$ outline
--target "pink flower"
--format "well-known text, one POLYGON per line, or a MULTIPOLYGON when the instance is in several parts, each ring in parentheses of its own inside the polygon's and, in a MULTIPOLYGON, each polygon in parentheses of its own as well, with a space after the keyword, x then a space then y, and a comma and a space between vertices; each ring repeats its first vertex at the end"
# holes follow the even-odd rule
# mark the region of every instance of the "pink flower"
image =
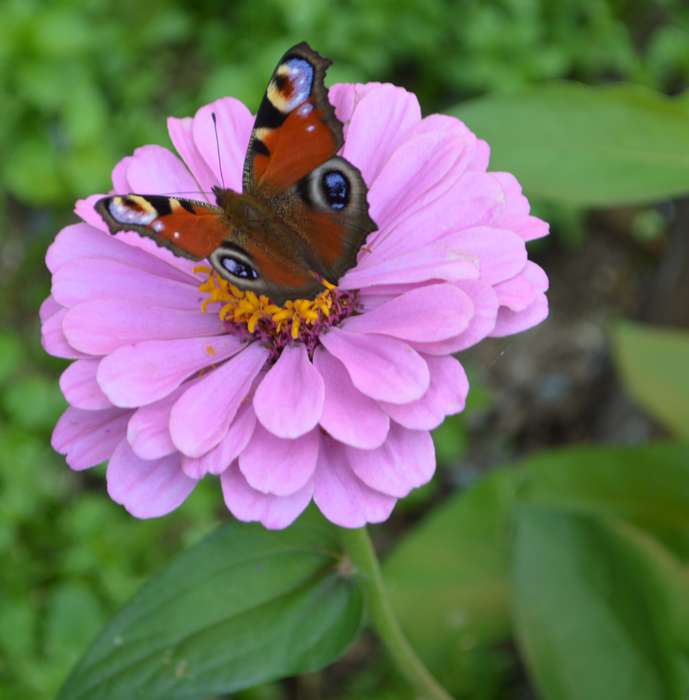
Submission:
MULTIPOLYGON (((110 496, 138 518, 161 516, 178 507, 206 474, 219 475, 227 508, 240 520, 261 522, 268 528, 286 528, 312 500, 330 521, 349 528, 387 519, 396 501, 432 478, 436 461, 429 431, 463 408, 469 385, 460 362, 452 356, 486 337, 513 334, 539 323, 547 316, 547 275, 527 258, 525 242, 548 234, 547 224, 532 216, 516 179, 507 173, 487 173, 489 147, 456 119, 436 114, 422 119, 415 96, 389 84, 333 86, 329 95, 345 128, 344 156, 360 169, 369 187, 370 214, 379 227, 360 252, 358 264, 315 302, 278 309, 248 293, 237 296, 225 282, 131 232, 111 236, 92 207, 99 194, 76 203, 82 222, 62 229, 46 254, 52 276, 52 294, 41 307, 43 345, 50 354, 72 360, 59 382, 70 406, 56 425, 52 442, 73 470, 84 470, 107 460, 107 486, 110 496)), ((114 167, 113 184, 115 193, 178 194, 210 189, 220 181, 211 112, 216 112, 225 185, 240 191, 242 164, 253 120, 246 106, 227 97, 200 109, 194 118, 168 120, 171 139, 181 158, 161 146, 143 146, 114 167)))

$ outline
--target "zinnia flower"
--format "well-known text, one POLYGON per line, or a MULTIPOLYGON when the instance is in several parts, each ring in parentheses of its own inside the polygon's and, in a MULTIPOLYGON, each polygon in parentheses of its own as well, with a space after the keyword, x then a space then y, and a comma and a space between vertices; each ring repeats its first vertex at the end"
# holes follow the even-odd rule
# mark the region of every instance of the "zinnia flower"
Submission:
MULTIPOLYGON (((487 337, 517 333, 542 321, 547 316, 547 275, 527 258, 525 241, 547 235, 547 224, 529 214, 529 205, 514 176, 487 172, 489 148, 459 120, 441 114, 422 118, 415 95, 388 84, 338 85, 329 94, 346 131, 342 155, 359 168, 369 187, 370 214, 379 227, 361 249, 356 267, 313 301, 296 300, 279 307, 249 292, 239 292, 205 266, 195 266, 131 232, 111 236, 92 205, 102 194, 77 202, 76 211, 83 222, 63 228, 46 254, 52 276, 52 293, 41 308, 43 345, 50 354, 71 360, 59 383, 70 406, 58 422, 51 441, 73 470, 84 470, 106 461, 109 496, 139 518, 160 516, 180 506, 204 475, 219 475, 226 506, 236 518, 279 529, 288 526, 313 499, 326 518, 346 528, 386 520, 396 501, 432 478, 436 461, 430 432, 448 415, 462 411, 469 386, 456 354, 487 337)), ((169 134, 180 158, 161 146, 144 146, 118 163, 112 174, 114 193, 181 194, 209 191, 221 182, 211 113, 215 112, 225 185, 240 192, 242 165, 254 117, 239 101, 227 97, 201 108, 193 118, 168 120, 169 134)))

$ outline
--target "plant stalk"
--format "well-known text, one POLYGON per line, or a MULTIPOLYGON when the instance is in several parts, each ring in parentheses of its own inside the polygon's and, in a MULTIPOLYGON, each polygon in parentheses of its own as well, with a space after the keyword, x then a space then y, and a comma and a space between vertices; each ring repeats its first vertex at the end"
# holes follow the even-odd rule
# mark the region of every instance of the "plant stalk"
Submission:
POLYGON ((342 540, 364 588, 367 600, 369 616, 391 659, 399 671, 416 690, 424 700, 453 700, 451 696, 440 686, 417 655, 404 635, 390 603, 385 587, 378 559, 366 527, 358 529, 341 529, 342 540))

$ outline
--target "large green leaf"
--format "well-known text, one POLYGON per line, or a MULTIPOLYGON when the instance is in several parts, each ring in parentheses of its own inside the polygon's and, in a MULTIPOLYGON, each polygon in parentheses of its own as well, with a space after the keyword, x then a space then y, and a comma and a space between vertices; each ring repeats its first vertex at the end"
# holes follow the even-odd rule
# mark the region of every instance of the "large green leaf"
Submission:
POLYGON ((685 331, 656 328, 627 322, 617 324, 613 334, 613 338, 616 362, 627 388, 636 401, 642 405, 671 431, 680 437, 689 438, 689 333, 685 331))
POLYGON ((554 83, 516 94, 488 96, 464 103, 451 110, 492 146, 491 169, 513 171, 530 194, 577 205, 592 206, 655 201, 689 192, 689 122, 685 108, 668 98, 637 86, 592 87, 574 83, 554 83))
POLYGON ((335 530, 309 514, 285 531, 272 533, 258 526, 232 523, 176 558, 161 575, 154 577, 108 626, 72 674, 60 694, 58 700, 190 700, 238 690, 284 676, 318 669, 336 659, 359 632, 362 615, 362 597, 353 580, 338 574, 339 547, 335 530))
POLYGON ((385 561, 384 571, 392 601, 403 626, 411 635, 413 644, 441 666, 470 641, 490 641, 502 638, 509 632, 508 541, 507 535, 511 508, 515 497, 513 480, 492 476, 438 509, 408 535, 385 561))
POLYGON ((395 609, 407 634, 427 662, 440 674, 464 652, 508 638, 511 630, 509 563, 512 540, 512 514, 520 503, 540 504, 578 512, 614 515, 651 533, 683 558, 689 558, 689 446, 678 444, 657 444, 643 447, 580 447, 542 453, 514 467, 500 470, 463 493, 452 498, 418 526, 400 544, 385 563, 386 578, 395 609))
POLYGON ((488 646, 509 636, 510 624, 508 564, 509 558, 509 541, 507 536, 511 506, 514 499, 514 483, 508 478, 488 478, 436 510, 409 534, 385 561, 384 572, 393 605, 403 627, 415 647, 443 684, 458 694, 470 696, 476 692, 473 684, 486 685, 485 677, 499 682, 498 675, 507 664, 489 651, 488 646), (485 681, 473 677, 477 672, 485 681))
POLYGON ((663 547, 630 526, 601 517, 532 507, 519 509, 514 548, 514 615, 517 638, 532 675, 546 700, 683 700, 689 695, 689 678, 686 673, 688 659, 683 641, 689 598, 689 578, 663 547))

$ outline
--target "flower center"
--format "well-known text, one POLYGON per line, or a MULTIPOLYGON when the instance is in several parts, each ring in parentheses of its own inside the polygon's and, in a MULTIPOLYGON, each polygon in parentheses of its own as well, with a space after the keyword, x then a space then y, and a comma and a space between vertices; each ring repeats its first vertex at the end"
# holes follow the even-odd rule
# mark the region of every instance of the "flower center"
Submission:
POLYGON ((358 296, 356 292, 340 290, 335 286, 324 280, 324 291, 311 300, 305 299, 288 300, 281 306, 272 303, 267 296, 241 290, 220 276, 211 268, 205 265, 194 267, 194 272, 203 274, 206 278, 199 286, 199 290, 207 296, 201 303, 201 311, 206 312, 209 305, 217 302, 221 304, 218 311, 219 318, 236 331, 247 333, 271 348, 273 357, 277 358, 284 346, 291 341, 303 342, 312 356, 318 342, 319 335, 331 326, 338 324, 358 309, 358 296))

